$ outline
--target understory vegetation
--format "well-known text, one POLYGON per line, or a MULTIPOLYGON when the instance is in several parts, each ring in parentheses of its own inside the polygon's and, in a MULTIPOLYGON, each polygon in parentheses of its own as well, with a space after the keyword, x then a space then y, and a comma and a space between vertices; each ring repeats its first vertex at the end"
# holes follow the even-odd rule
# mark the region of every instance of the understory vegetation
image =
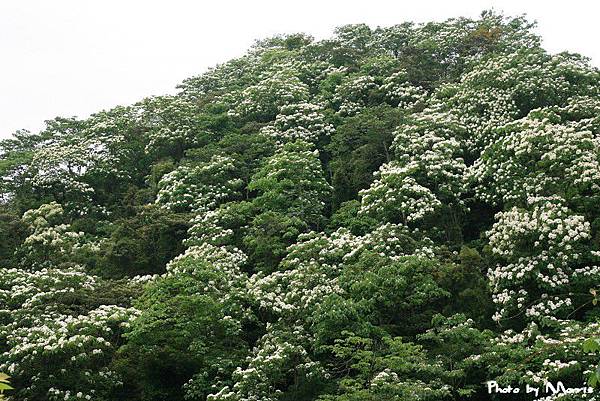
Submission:
MULTIPOLYGON (((597 385, 599 378, 600 288, 600 72, 584 57, 573 53, 547 54, 527 19, 484 12, 480 18, 374 28, 359 24, 339 27, 330 39, 317 41, 302 33, 259 40, 246 54, 182 82, 176 95, 159 96, 94 114, 87 119, 55 118, 40 132, 19 131, 0 143, 0 368, 11 379, 6 400, 183 401, 382 401, 507 399, 501 394, 488 394, 487 380, 513 387, 561 382, 572 389, 597 385)), ((597 394, 539 394, 537 400, 597 399, 597 394)), ((523 391, 510 400, 534 399, 523 391)))

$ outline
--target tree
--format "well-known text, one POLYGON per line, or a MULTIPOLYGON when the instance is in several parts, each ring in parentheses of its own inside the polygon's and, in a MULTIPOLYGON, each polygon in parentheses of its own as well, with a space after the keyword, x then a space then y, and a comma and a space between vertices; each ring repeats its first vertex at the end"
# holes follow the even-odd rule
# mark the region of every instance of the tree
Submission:
POLYGON ((235 176, 235 167, 233 159, 227 157, 214 155, 209 162, 190 167, 185 165, 180 166, 171 172, 164 175, 158 183, 158 191, 156 203, 169 210, 175 211, 194 212, 207 211, 213 209, 221 203, 235 196, 236 192, 241 186, 241 180, 235 176))
POLYGON ((497 321, 514 319, 546 323, 570 316, 582 298, 598 279, 598 268, 591 264, 598 258, 598 253, 590 246, 590 224, 583 216, 572 213, 561 198, 555 196, 550 198, 529 197, 527 209, 513 208, 497 215, 497 221, 488 233, 490 250, 498 259, 498 264, 489 271, 489 279, 497 309, 493 319, 497 321))
POLYGON ((84 242, 84 233, 72 231, 70 225, 65 222, 62 205, 53 202, 23 213, 22 222, 28 226, 29 234, 15 253, 20 257, 20 265, 30 269, 41 269, 47 267, 56 267, 63 263, 76 262, 81 253, 84 242))
POLYGON ((523 205, 528 197, 558 195, 565 199, 569 204, 580 204, 583 197, 589 202, 595 202, 600 189, 600 138, 587 130, 577 130, 572 123, 559 124, 560 118, 550 109, 538 109, 526 118, 505 125, 496 129, 503 134, 500 140, 486 148, 481 157, 473 166, 470 171, 478 198, 489 203, 509 205, 523 205))
POLYGON ((98 274, 115 277, 126 276, 131 276, 163 273, 167 263, 185 250, 182 243, 186 237, 188 226, 188 216, 175 214, 152 205, 147 205, 138 209, 134 216, 115 220, 108 229, 111 234, 99 244, 98 257, 94 259, 98 274))
POLYGON ((140 317, 133 322, 127 334, 127 344, 120 349, 116 366, 129 382, 138 384, 123 389, 117 396, 143 400, 171 399, 177 397, 195 400, 203 400, 218 387, 230 383, 231 372, 243 361, 249 350, 243 327, 254 319, 247 306, 245 287, 246 278, 241 269, 246 261, 245 255, 238 250, 204 244, 199 246, 192 246, 168 264, 166 274, 152 282, 135 304, 141 311, 140 317))
POLYGON ((331 179, 334 190, 334 202, 336 206, 344 201, 356 198, 359 191, 368 187, 373 180, 373 174, 383 163, 391 161, 392 156, 390 149, 393 139, 393 131, 402 120, 402 112, 387 105, 364 109, 361 113, 346 119, 336 130, 327 149, 331 155, 329 166, 332 175, 331 179))
POLYGON ((302 141, 297 141, 287 145, 279 152, 267 160, 264 166, 253 178, 248 189, 260 193, 254 202, 264 210, 284 212, 290 216, 296 217, 307 223, 317 227, 323 218, 323 214, 331 187, 324 179, 322 170, 317 151, 312 151, 310 145, 302 141))
MULTIPOLYGON (((49 399, 56 400, 71 396, 82 399, 105 398, 114 388, 123 384, 110 365, 113 354, 122 342, 121 335, 129 322, 137 315, 138 311, 127 306, 108 305, 107 298, 112 302, 122 302, 113 286, 105 286, 100 278, 88 274, 81 266, 58 269, 54 268, 35 271, 26 271, 18 269, 0 269, 0 300, 4 309, 1 315, 0 343, 6 345, 0 356, 0 370, 8 372, 12 377, 16 397, 37 400, 49 399)), ((135 294, 136 282, 129 282, 123 298, 126 300, 135 294)))

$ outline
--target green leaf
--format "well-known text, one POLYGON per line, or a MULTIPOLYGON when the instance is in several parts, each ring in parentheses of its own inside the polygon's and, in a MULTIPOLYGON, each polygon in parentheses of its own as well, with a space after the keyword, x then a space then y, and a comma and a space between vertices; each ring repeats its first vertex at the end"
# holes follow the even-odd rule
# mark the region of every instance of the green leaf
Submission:
POLYGON ((598 377, 596 374, 592 374, 591 376, 590 374, 588 381, 588 385, 592 387, 595 387, 598 382, 598 377))
POLYGON ((593 338, 590 338, 583 342, 583 351, 586 352, 595 352, 599 350, 600 349, 600 345, 598 344, 597 340, 593 338))

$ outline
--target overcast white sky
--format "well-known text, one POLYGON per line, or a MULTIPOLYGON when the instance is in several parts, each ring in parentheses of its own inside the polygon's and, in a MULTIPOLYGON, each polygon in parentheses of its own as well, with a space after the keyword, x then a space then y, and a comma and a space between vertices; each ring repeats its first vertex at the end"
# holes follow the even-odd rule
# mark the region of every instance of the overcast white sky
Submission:
POLYGON ((345 24, 363 22, 373 26, 387 26, 406 21, 422 22, 460 16, 477 17, 482 10, 491 8, 513 15, 527 14, 529 18, 539 21, 538 33, 544 38, 544 47, 552 53, 567 50, 580 53, 591 58, 596 66, 600 66, 600 25, 598 21, 600 6, 596 0, 545 1, 537 0, 437 0, 384 1, 366 0, 229 1, 136 0, 0 0, 0 137, 6 137, 16 130, 23 128, 35 131, 43 127, 43 121, 60 115, 85 117, 91 113, 121 104, 130 104, 147 96, 173 93, 177 84, 186 78, 201 73, 211 66, 242 54, 257 39, 280 33, 307 32, 319 39, 330 35, 334 27, 345 24))

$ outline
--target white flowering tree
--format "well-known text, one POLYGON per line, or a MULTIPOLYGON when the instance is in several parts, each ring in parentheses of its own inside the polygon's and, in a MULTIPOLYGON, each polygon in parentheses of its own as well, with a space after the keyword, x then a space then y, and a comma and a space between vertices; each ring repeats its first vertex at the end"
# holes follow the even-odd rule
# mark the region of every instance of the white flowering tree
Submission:
POLYGON ((315 104, 307 103, 301 103, 282 106, 274 122, 266 126, 261 129, 261 134, 272 138, 280 145, 297 140, 301 140, 310 143, 316 144, 320 139, 324 139, 331 135, 334 131, 333 125, 328 123, 323 111, 323 107, 315 104))
POLYGON ((29 167, 31 179, 31 185, 38 190, 52 195, 56 201, 63 203, 72 203, 76 213, 84 213, 91 209, 85 203, 91 204, 95 193, 94 186, 113 180, 126 179, 130 174, 122 168, 128 158, 128 148, 124 146, 125 138, 121 134, 113 132, 112 128, 91 119, 90 121, 66 120, 51 121, 47 131, 51 136, 46 142, 35 151, 29 167))
POLYGON ((376 179, 369 189, 361 191, 362 201, 361 212, 375 217, 384 222, 400 222, 404 224, 414 223, 436 212, 442 205, 433 192, 426 187, 420 184, 412 176, 410 167, 405 167, 395 162, 383 166, 376 174, 376 179))
POLYGON ((0 370, 8 372, 12 376, 19 399, 44 399, 55 400, 74 399, 89 400, 105 397, 115 388, 123 384, 114 370, 110 369, 111 359, 122 340, 121 335, 128 324, 138 313, 135 309, 112 305, 95 305, 98 290, 106 291, 100 278, 90 275, 80 266, 58 269, 54 268, 31 271, 16 269, 0 269, 0 301, 3 306, 0 339, 7 347, 0 357, 0 370))
POLYGON ((144 150, 151 155, 182 157, 184 150, 207 143, 215 134, 208 130, 206 118, 197 103, 181 97, 173 96, 150 97, 136 105, 137 122, 147 133, 147 143, 144 150))
POLYGON ((47 267, 55 267, 61 264, 76 261, 81 252, 84 245, 84 233, 73 231, 65 218, 62 206, 55 202, 43 205, 36 209, 29 210, 23 214, 22 221, 28 226, 30 234, 16 251, 16 255, 20 257, 20 264, 29 269, 39 269, 47 267))
POLYGON ((407 168, 416 170, 412 175, 421 183, 433 190, 444 204, 461 204, 461 197, 466 191, 465 185, 466 161, 470 156, 465 149, 465 145, 467 134, 464 126, 456 116, 445 112, 440 112, 434 108, 428 108, 399 125, 394 132, 394 139, 391 148, 397 162, 407 168))
POLYGON ((408 73, 404 70, 399 70, 384 78, 381 89, 387 101, 393 105, 402 108, 410 108, 417 104, 422 103, 428 98, 428 92, 422 87, 413 85, 408 79, 408 73))
POLYGON ((317 384, 320 377, 324 374, 323 370, 317 362, 311 360, 306 349, 309 342, 309 338, 301 327, 285 327, 281 330, 274 325, 268 325, 266 334, 259 341, 251 355, 247 357, 247 368, 238 367, 233 373, 232 377, 234 385, 221 388, 218 392, 208 395, 207 400, 214 401, 242 401, 258 399, 266 401, 277 401, 283 393, 281 387, 285 388, 286 383, 292 382, 292 387, 303 387, 312 382, 317 384))
POLYGON ((580 306, 575 300, 581 300, 600 278, 600 254, 591 243, 591 227, 585 217, 572 212, 559 197, 547 198, 532 197, 527 200, 527 207, 523 209, 516 207, 498 214, 496 222, 488 234, 491 252, 498 257, 499 263, 489 271, 489 279, 497 309, 494 319, 500 321, 514 319, 547 323, 554 320, 568 318, 580 306))
POLYGON ((488 366, 492 377, 496 381, 502 386, 519 383, 540 389, 539 394, 545 393, 547 399, 554 400, 565 399, 565 391, 560 390, 559 383, 566 387, 586 390, 572 391, 575 399, 593 399, 595 390, 589 386, 588 378, 595 373, 591 370, 596 368, 597 356, 585 349, 583 345, 596 337, 600 326, 596 323, 583 324, 575 321, 559 321, 555 333, 544 333, 540 326, 534 323, 530 324, 521 331, 508 330, 495 337, 490 343, 488 352, 482 354, 480 358, 481 366, 488 366))
POLYGON ((446 239, 459 240, 461 236, 459 229, 461 216, 465 210, 463 196, 466 191, 465 174, 466 170, 464 144, 465 129, 452 115, 427 109, 413 119, 398 126, 394 134, 394 141, 391 148, 395 155, 394 160, 381 166, 375 174, 375 180, 370 187, 359 192, 362 198, 361 213, 371 216, 382 222, 400 223, 413 225, 422 224, 435 216, 441 219, 439 226, 446 234, 446 239))
POLYGON ((137 310, 113 306, 103 306, 84 315, 75 317, 66 315, 43 316, 35 321, 35 325, 31 327, 12 328, 11 333, 6 336, 8 344, 12 347, 10 351, 2 355, 3 362, 2 366, 12 374, 20 396, 34 398, 41 397, 51 400, 63 400, 67 399, 91 400, 97 397, 106 397, 114 387, 118 387, 124 384, 108 366, 119 342, 119 337, 128 323, 136 314, 137 310), (28 378, 30 371, 38 372, 33 378, 28 378), (40 371, 41 365, 46 368, 40 371))
POLYGON ((281 107, 287 105, 307 101, 309 96, 309 91, 308 86, 299 79, 293 70, 287 69, 280 69, 279 71, 273 72, 266 72, 255 85, 249 86, 235 95, 234 107, 230 114, 241 118, 254 119, 261 121, 269 121, 277 115, 281 107))
MULTIPOLYGON (((248 286, 250 295, 262 312, 277 319, 266 326, 266 332, 248 358, 246 367, 236 370, 233 376, 234 384, 223 388, 208 397, 214 400, 278 399, 278 394, 309 394, 313 385, 329 377, 336 376, 335 358, 349 358, 349 354, 339 355, 341 345, 351 333, 343 330, 362 330, 363 334, 370 333, 376 321, 390 319, 385 310, 402 315, 399 311, 428 306, 447 295, 432 279, 436 264, 429 256, 433 256, 432 244, 426 238, 419 242, 414 241, 404 226, 385 226, 371 234, 361 237, 354 236, 345 229, 339 229, 330 236, 316 233, 303 234, 281 263, 278 270, 269 274, 259 273, 251 277, 248 286), (415 253, 421 257, 412 259, 403 255, 415 253), (378 302, 392 302, 384 307, 378 302), (408 296, 418 292, 418 297, 408 296), (388 297, 394 292, 397 297, 388 297)), ((395 365, 382 357, 381 363, 375 370, 365 373, 367 382, 383 379, 382 371, 391 373, 395 365)), ((402 379, 381 385, 393 392, 401 392, 411 386, 402 379)), ((420 325, 419 317, 408 317, 402 324, 404 330, 411 331, 410 324, 420 325)), ((346 352, 351 352, 352 344, 347 344, 346 352)), ((391 359, 396 350, 389 350, 391 359)), ((420 316, 426 322, 426 313, 420 316)))
POLYGON ((379 86, 374 77, 367 75, 357 75, 355 76, 349 76, 344 79, 341 84, 336 87, 334 95, 331 101, 332 105, 337 108, 337 113, 342 116, 351 116, 356 114, 368 104, 373 93, 379 90, 379 86))
POLYGON ((594 96, 599 92, 596 83, 600 73, 578 56, 561 55, 551 56, 539 49, 524 48, 512 53, 492 57, 477 64, 474 69, 464 75, 459 84, 446 86, 440 89, 438 96, 444 99, 445 106, 460 114, 461 120, 473 134, 473 147, 481 150, 503 136, 503 132, 494 128, 527 115, 531 110, 542 107, 555 105, 564 106, 570 97, 583 95, 594 96))
POLYGON ((570 204, 582 204, 582 198, 586 198, 586 202, 598 201, 600 190, 600 137, 588 130, 576 129, 577 122, 563 124, 552 122, 560 118, 550 110, 541 109, 531 113, 531 117, 509 123, 497 129, 504 136, 500 140, 487 147, 469 171, 474 183, 475 192, 480 199, 491 204, 522 205, 528 196, 547 196, 556 194, 561 196, 570 204))
POLYGON ((209 162, 194 166, 183 165, 164 175, 158 183, 158 191, 156 203, 169 210, 176 211, 191 211, 195 212, 206 211, 213 209, 223 202, 234 197, 237 191, 241 189, 242 183, 241 179, 235 177, 234 159, 224 156, 215 155, 209 162))
POLYGON ((127 356, 123 362, 127 368, 124 372, 124 380, 142 380, 145 394, 156 396, 168 391, 182 398, 191 399, 205 399, 208 394, 230 384, 233 370, 242 363, 248 352, 248 347, 242 331, 243 326, 254 320, 248 305, 245 285, 247 277, 242 270, 248 258, 239 249, 220 247, 205 243, 190 247, 181 255, 172 260, 167 267, 167 272, 150 283, 144 294, 136 303, 141 312, 139 318, 134 321, 126 336, 128 341, 122 352, 127 356), (154 378, 157 374, 170 376, 168 383, 157 382, 154 378), (187 368, 182 370, 178 369, 183 363, 187 368))

